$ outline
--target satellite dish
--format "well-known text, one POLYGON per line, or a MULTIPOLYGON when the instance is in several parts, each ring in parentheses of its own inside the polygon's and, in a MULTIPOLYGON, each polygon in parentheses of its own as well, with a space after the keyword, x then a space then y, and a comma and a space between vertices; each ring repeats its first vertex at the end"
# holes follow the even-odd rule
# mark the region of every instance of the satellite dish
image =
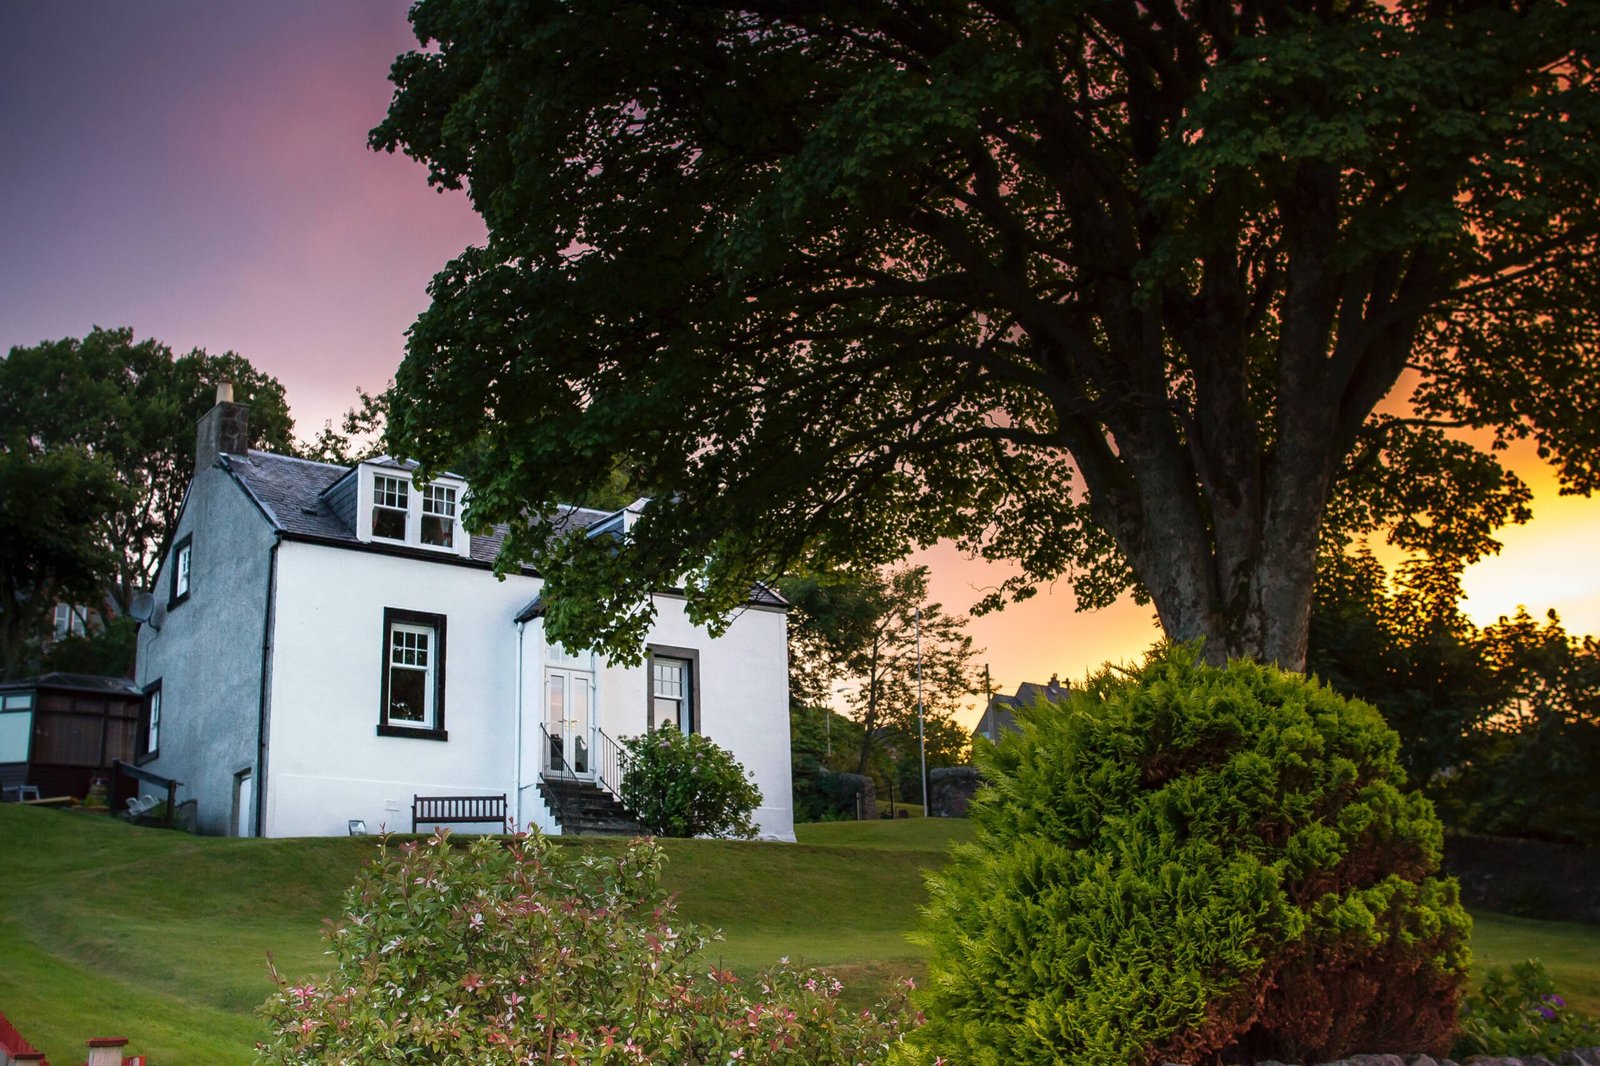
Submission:
POLYGON ((154 596, 147 592, 136 596, 130 605, 128 612, 129 616, 138 622, 145 623, 152 619, 155 611, 156 603, 154 596))

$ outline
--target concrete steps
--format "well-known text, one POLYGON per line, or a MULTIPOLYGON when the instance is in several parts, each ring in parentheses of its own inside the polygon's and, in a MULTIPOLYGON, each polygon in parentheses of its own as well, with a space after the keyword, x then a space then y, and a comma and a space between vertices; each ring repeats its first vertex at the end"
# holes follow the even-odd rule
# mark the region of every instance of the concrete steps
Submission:
POLYGON ((610 792, 587 780, 544 777, 538 783, 539 790, 565 834, 643 836, 647 832, 628 812, 610 792))

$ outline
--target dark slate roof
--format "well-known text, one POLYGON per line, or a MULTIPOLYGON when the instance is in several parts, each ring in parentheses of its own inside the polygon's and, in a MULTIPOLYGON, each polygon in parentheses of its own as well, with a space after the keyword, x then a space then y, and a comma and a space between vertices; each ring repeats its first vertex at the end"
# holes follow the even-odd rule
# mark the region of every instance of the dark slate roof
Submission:
POLYGON ((0 685, 0 690, 13 691, 23 689, 51 689, 100 694, 124 695, 138 697, 143 693, 129 678, 59 672, 52 673, 6 682, 0 685))
MULTIPOLYGON (((246 454, 223 454, 219 461, 260 508, 271 524, 286 535, 365 550, 398 553, 439 562, 459 561, 459 557, 420 549, 388 544, 376 545, 359 541, 354 530, 333 509, 327 501, 328 490, 355 471, 355 467, 301 459, 253 449, 246 454)), ((557 519, 558 532, 573 528, 586 529, 618 516, 621 512, 569 506, 557 519)), ((479 564, 494 564, 508 529, 499 524, 489 536, 471 536, 470 559, 479 564)), ((751 592, 748 604, 786 609, 790 604, 775 591, 758 582, 751 592)), ((515 616, 518 622, 542 615, 543 605, 537 596, 515 616)), ((418 464, 382 457, 368 462, 388 468, 414 470, 418 464)), ((647 501, 639 500, 628 506, 636 511, 647 501)))
MULTIPOLYGON (((356 468, 252 450, 246 455, 228 454, 221 457, 222 464, 261 509, 273 526, 289 535, 368 550, 394 551, 394 546, 367 544, 357 540, 356 532, 337 515, 325 499, 324 493, 356 468)), ((475 562, 492 565, 498 555, 508 527, 500 524, 490 535, 470 537, 470 559, 475 562)), ((583 529, 613 512, 573 507, 565 513, 583 529)), ((398 462, 385 457, 375 461, 380 466, 412 470, 417 464, 398 462)), ((445 562, 458 557, 417 549, 416 556, 445 562)))

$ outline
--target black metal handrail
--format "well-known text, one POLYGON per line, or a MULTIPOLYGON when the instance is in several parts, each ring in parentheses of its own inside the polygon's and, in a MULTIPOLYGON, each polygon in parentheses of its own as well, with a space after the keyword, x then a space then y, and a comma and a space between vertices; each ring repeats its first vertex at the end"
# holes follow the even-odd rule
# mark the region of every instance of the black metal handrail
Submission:
POLYGON ((597 727, 597 779, 604 788, 620 798, 622 781, 628 770, 630 761, 627 752, 612 738, 597 727))
POLYGON ((543 723, 539 723, 539 728, 543 743, 543 755, 541 759, 541 773, 571 778, 578 776, 565 757, 563 739, 552 735, 543 723))
MULTIPOLYGON (((554 769, 554 776, 576 777, 567 764, 563 752, 563 747, 560 738, 551 736, 542 721, 539 725, 540 734, 543 739, 543 753, 540 760, 541 776, 551 775, 554 769)), ((541 789, 547 802, 555 808, 554 813, 558 822, 563 821, 566 811, 561 792, 541 789)))

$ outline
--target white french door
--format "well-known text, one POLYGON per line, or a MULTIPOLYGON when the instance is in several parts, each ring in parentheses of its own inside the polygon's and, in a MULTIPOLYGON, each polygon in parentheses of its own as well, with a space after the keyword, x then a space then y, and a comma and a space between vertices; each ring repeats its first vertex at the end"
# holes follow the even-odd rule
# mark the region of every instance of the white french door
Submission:
POLYGON ((545 696, 545 726, 547 737, 544 756, 546 775, 570 777, 593 777, 594 771, 591 755, 593 747, 593 716, 591 703, 592 675, 585 671, 551 668, 546 671, 545 696))

